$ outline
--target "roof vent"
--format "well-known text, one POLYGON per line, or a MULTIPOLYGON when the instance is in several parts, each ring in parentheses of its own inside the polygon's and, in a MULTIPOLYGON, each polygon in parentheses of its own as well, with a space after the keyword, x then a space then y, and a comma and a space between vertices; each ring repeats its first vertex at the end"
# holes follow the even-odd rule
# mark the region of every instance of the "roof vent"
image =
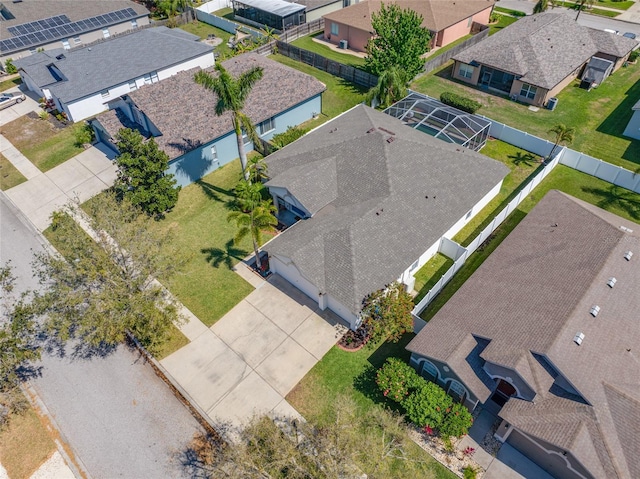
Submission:
POLYGON ((590 310, 590 314, 594 317, 596 317, 600 311, 601 308, 597 305, 594 305, 590 310))
POLYGON ((617 281, 618 280, 614 277, 612 277, 608 279, 607 284, 610 288, 613 288, 615 285, 617 281))
POLYGON ((624 258, 628 261, 630 261, 633 255, 633 252, 631 251, 627 251, 624 256, 624 258))
POLYGON ((584 333, 580 332, 577 332, 573 339, 573 340, 577 345, 581 345, 583 340, 585 336, 584 333))
POLYGON ((375 131, 375 128, 371 128, 365 132, 368 134, 371 133, 375 131))
POLYGON ((393 142, 395 138, 394 137, 391 137, 387 138, 386 142, 388 143, 392 143, 393 142))

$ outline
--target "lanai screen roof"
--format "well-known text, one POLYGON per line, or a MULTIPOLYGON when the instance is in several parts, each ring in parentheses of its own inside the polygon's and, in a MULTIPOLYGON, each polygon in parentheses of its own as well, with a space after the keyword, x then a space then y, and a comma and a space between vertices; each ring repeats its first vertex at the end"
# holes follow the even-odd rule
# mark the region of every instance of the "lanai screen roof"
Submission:
POLYGON ((491 122, 484 118, 451 107, 433 98, 412 91, 408 96, 387 108, 383 112, 403 121, 406 124, 442 140, 460 145, 478 152, 485 144, 488 138, 491 122))
POLYGON ((281 0, 238 0, 239 3, 282 17, 285 17, 294 13, 305 10, 306 6, 281 0))

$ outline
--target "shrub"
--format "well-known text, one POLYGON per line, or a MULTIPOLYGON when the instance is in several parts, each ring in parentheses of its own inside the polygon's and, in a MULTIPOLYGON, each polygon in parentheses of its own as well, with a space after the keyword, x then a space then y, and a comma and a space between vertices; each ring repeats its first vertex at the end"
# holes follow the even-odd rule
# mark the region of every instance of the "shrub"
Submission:
POLYGON ((417 390, 407 397, 402 404, 406 411, 410 421, 420 427, 424 427, 428 425, 436 429, 441 430, 448 409, 452 408, 453 400, 441 387, 434 383, 423 380, 425 382, 417 390))
POLYGON ((476 479, 477 475, 477 471, 473 466, 467 465, 469 466, 464 467, 462 473, 463 471, 463 478, 466 479, 476 479))
POLYGON ((471 414, 466 407, 457 403, 451 406, 446 413, 441 427, 440 428, 440 434, 444 436, 452 436, 459 437, 466 434, 473 423, 473 419, 471 414))
POLYGON ((368 295, 363 301, 362 315, 363 321, 371 330, 371 339, 376 342, 384 339, 391 342, 397 342, 406 331, 413 330, 413 317, 411 313, 414 307, 413 298, 407 293, 403 284, 396 281, 383 288, 368 295))
POLYGON ((38 114, 39 118, 43 120, 47 120, 49 116, 49 114, 47 111, 41 110, 38 114))
POLYGON ((12 60, 13 61, 11 58, 8 58, 5 62, 5 69, 6 73, 10 74, 14 74, 17 73, 17 69, 14 64, 13 66, 12 60))
POLYGON ((453 107, 472 114, 476 112, 482 105, 478 102, 472 99, 450 92, 443 92, 440 96, 440 100, 441 102, 453 107))
POLYGON ((94 138, 94 130, 90 125, 85 123, 81 128, 76 129, 75 134, 75 146, 81 147, 84 144, 89 144, 93 142, 94 138))
POLYGON ((275 147, 279 149, 293 142, 301 137, 308 132, 308 129, 304 129, 296 126, 289 126, 285 132, 276 134, 272 136, 271 142, 275 147))
POLYGON ((376 382, 378 386, 385 396, 397 402, 403 402, 407 396, 422 384, 423 380, 410 365, 398 358, 391 357, 387 359, 383 367, 378 370, 376 382))
POLYGON ((640 52, 639 50, 635 50, 631 52, 628 58, 628 61, 631 62, 635 62, 638 58, 640 56, 640 52))
POLYGON ((500 16, 498 13, 494 12, 493 11, 490 15, 489 22, 492 23, 496 23, 500 20, 500 16))

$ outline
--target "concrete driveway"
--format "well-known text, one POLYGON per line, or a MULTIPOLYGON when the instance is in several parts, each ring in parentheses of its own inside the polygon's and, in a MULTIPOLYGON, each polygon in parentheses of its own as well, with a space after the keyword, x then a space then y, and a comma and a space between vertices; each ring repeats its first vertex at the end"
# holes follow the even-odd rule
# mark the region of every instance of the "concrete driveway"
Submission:
POLYGON ((278 275, 274 275, 267 281, 260 281, 255 290, 214 325, 204 330, 187 345, 161 361, 166 369, 214 421, 236 427, 240 426, 257 414, 269 413, 275 416, 296 417, 300 415, 283 399, 337 341, 346 330, 345 324, 329 311, 320 311, 314 302, 278 275))
POLYGON ((37 96, 32 92, 27 91, 23 84, 6 90, 7 93, 23 93, 26 95, 26 99, 20 103, 11 106, 0 111, 0 126, 1 126, 23 116, 32 111, 36 111, 40 110, 37 96))

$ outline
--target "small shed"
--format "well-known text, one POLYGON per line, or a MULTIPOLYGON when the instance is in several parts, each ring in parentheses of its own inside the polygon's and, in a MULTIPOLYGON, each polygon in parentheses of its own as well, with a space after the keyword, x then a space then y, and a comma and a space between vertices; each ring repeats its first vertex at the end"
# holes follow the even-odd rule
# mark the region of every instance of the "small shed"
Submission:
POLYGON ((609 76, 613 69, 614 65, 612 61, 595 56, 592 57, 587 65, 581 78, 583 86, 585 83, 588 88, 599 85, 609 76))
POLYGON ((444 141, 457 144, 478 152, 486 143, 489 133, 491 122, 485 118, 456 109, 428 96, 412 91, 408 96, 384 110, 385 113, 401 120, 405 124, 444 141))
POLYGON ((265 26, 281 31, 306 23, 306 6, 281 0, 234 0, 233 3, 234 16, 241 18, 249 23, 252 23, 259 27, 265 26))

